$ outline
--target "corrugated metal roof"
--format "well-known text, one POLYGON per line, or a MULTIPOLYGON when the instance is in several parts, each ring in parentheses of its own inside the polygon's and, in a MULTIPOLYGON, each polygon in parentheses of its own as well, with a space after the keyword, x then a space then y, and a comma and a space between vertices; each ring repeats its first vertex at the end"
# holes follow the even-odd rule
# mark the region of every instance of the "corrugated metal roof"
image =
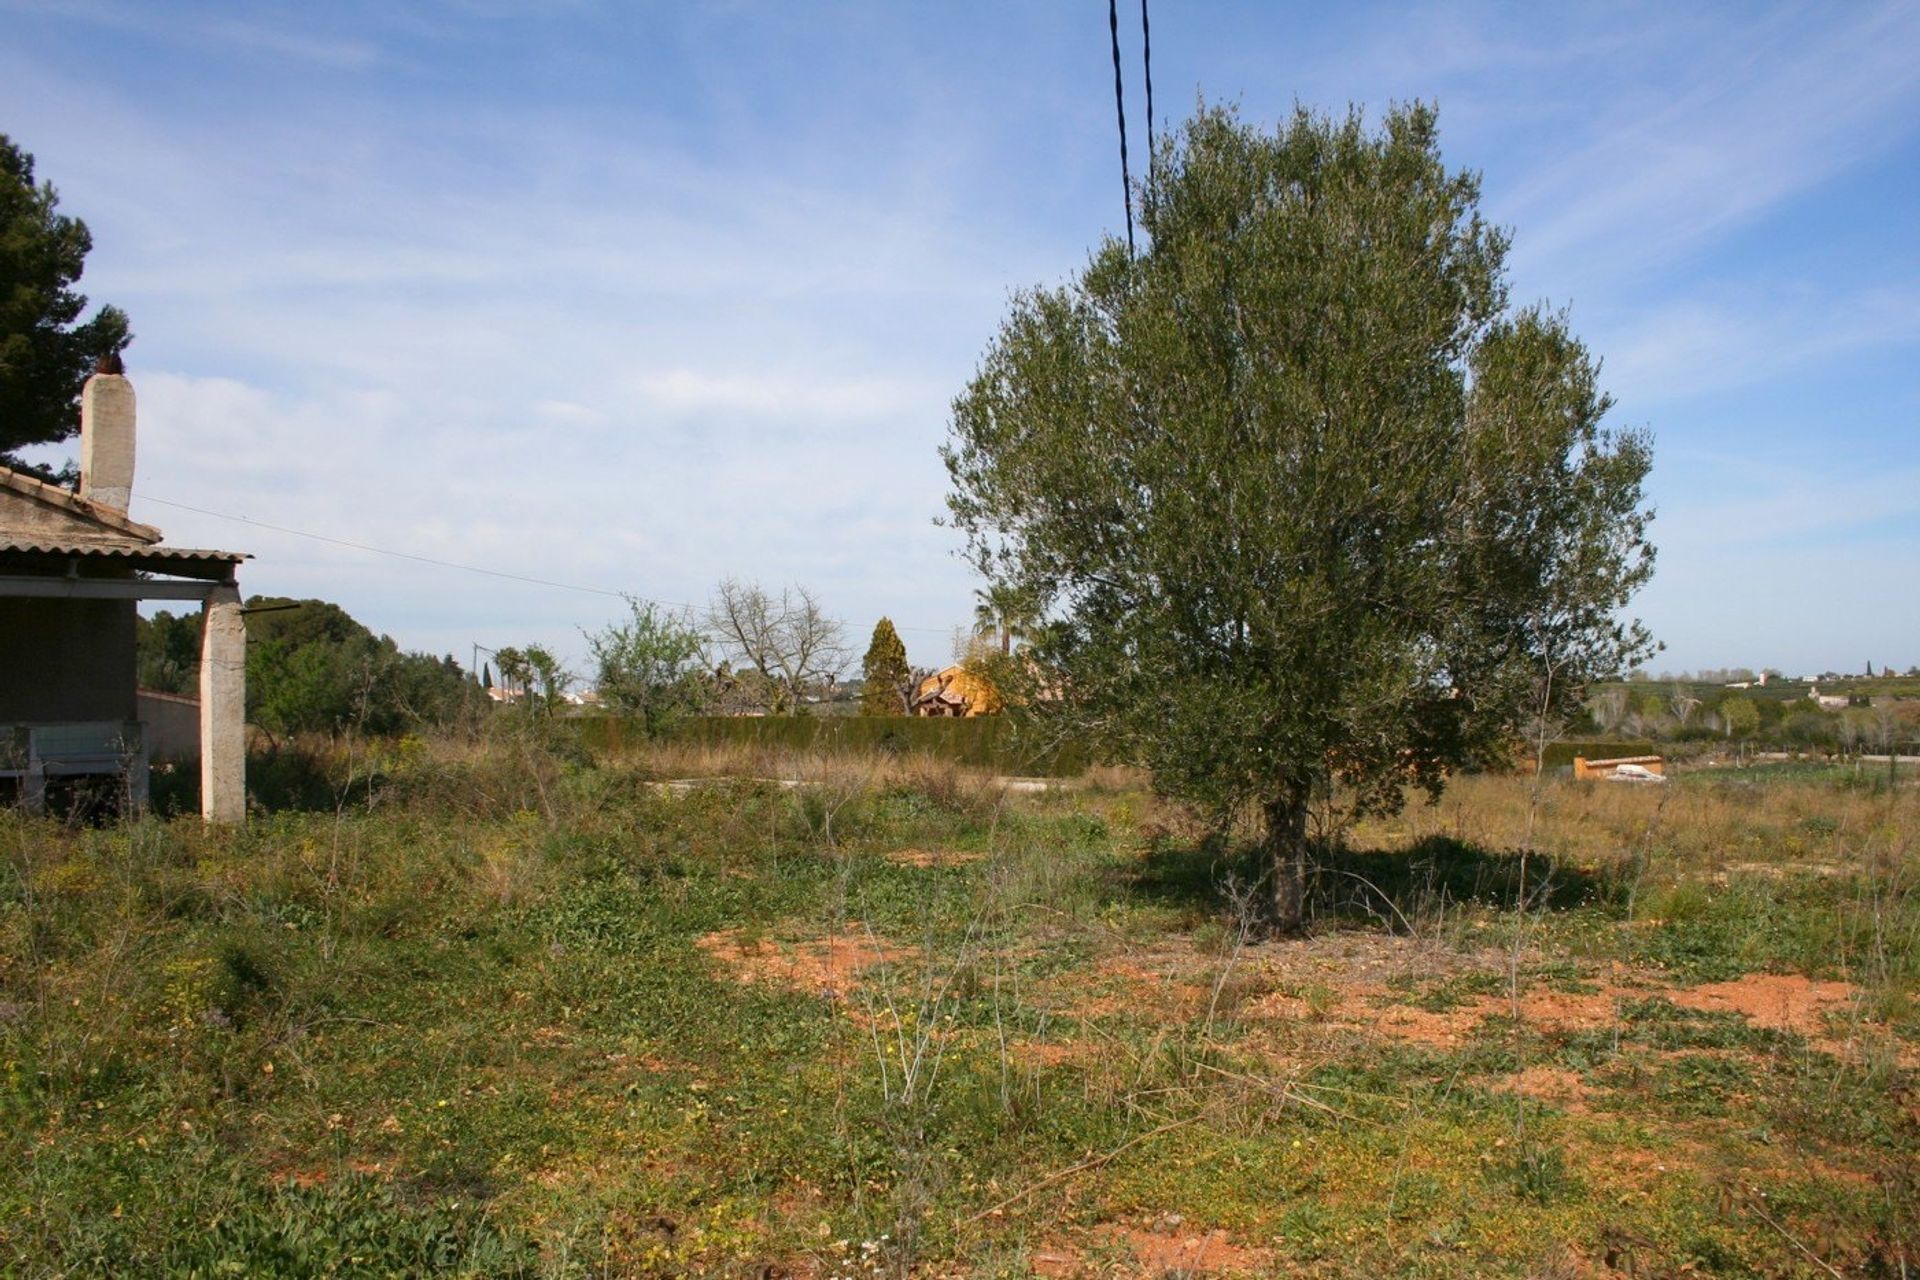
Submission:
POLYGON ((0 538, 0 552, 52 554, 82 557, 107 557, 137 561, 229 562, 235 563, 252 558, 248 553, 206 549, 180 548, 146 544, 120 545, 98 543, 38 541, 15 538, 0 538))

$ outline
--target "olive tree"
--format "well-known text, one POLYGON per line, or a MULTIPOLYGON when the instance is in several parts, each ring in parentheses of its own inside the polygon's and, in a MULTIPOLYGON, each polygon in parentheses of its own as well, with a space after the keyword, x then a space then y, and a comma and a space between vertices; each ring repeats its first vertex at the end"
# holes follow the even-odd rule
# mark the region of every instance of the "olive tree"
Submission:
POLYGON ((1728 737, 1744 741, 1752 736, 1759 726, 1760 718, 1757 706, 1750 698, 1736 696, 1728 698, 1721 704, 1720 713, 1728 737))
POLYGON ((1653 566, 1641 489, 1652 455, 1644 433, 1610 429, 1596 363, 1557 311, 1509 306, 1503 265, 1509 237, 1481 217, 1477 176, 1442 164, 1433 112, 1420 106, 1390 111, 1380 129, 1302 112, 1271 133, 1206 107, 1161 147, 1141 201, 1149 245, 1136 257, 1110 237, 1070 284, 1020 294, 955 406, 946 448, 952 518, 988 581, 1029 601, 1043 620, 1030 649, 1053 697, 1042 702, 1119 758, 1150 767, 1161 789, 1227 816, 1255 806, 1263 821, 1276 926, 1303 926, 1313 806, 1335 821, 1397 809, 1409 787, 1437 796, 1450 769, 1508 758, 1529 732, 1577 709, 1589 681, 1625 670, 1651 648, 1644 629, 1619 614, 1653 566))

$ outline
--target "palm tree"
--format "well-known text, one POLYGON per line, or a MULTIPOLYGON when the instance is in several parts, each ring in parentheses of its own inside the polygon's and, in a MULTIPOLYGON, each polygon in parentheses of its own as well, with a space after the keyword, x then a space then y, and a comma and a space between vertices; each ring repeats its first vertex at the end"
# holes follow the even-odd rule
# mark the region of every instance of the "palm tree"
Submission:
POLYGON ((998 584, 976 590, 975 634, 979 636, 998 635, 1003 656, 1010 654, 1013 641, 1030 639, 1035 621, 1030 601, 1016 587, 998 584))
POLYGON ((513 701, 517 692, 522 693, 526 691, 526 681, 531 671, 525 655, 516 647, 504 647, 494 653, 507 702, 513 701))

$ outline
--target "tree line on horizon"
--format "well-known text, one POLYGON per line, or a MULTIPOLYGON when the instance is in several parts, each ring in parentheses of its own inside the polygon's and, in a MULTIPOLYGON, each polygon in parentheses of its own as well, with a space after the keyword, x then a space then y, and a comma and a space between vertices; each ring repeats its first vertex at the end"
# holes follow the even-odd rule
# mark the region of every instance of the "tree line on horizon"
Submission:
MULTIPOLYGON (((248 599, 248 721, 276 741, 296 734, 354 731, 379 735, 458 724, 500 699, 510 708, 551 715, 580 678, 543 644, 501 646, 478 669, 467 671, 454 657, 403 650, 390 636, 377 634, 332 602, 255 596, 248 599)), ((585 635, 592 661, 591 680, 606 711, 639 720, 649 736, 658 737, 690 715, 801 714, 836 696, 851 656, 842 622, 828 615, 814 592, 801 586, 775 591, 731 578, 720 583, 702 618, 630 597, 626 616, 585 635)), ((164 611, 136 621, 136 674, 140 688, 186 695, 197 694, 202 615, 164 611)), ((926 668, 913 668, 891 619, 880 619, 863 660, 858 706, 864 715, 907 714, 926 668)), ((1025 622, 983 593, 975 631, 963 655, 984 671, 992 658, 1011 649, 1025 622)))
POLYGON ((1602 684, 1591 692, 1585 703, 1586 720, 1596 732, 1627 739, 1666 744, 1731 744, 1743 748, 1764 747, 1798 751, 1853 755, 1871 749, 1887 751, 1920 742, 1920 688, 1907 695, 1856 695, 1843 707, 1825 707, 1805 696, 1757 697, 1748 691, 1684 680, 1656 681, 1650 679, 1602 684))

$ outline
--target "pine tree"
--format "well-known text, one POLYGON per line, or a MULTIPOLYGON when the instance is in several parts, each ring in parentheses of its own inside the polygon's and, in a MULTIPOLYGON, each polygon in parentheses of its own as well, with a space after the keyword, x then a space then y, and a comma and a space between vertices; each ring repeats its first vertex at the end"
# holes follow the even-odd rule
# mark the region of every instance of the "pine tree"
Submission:
POLYGON ((906 713, 904 691, 912 678, 904 646, 891 620, 884 617, 875 626, 871 642, 863 663, 862 713, 868 715, 897 715, 906 713))
POLYGON ((0 133, 0 464, 23 465, 12 454, 23 446, 64 441, 78 431, 78 400, 83 383, 101 360, 115 360, 131 338, 126 314, 106 305, 82 322, 88 299, 74 290, 92 241, 83 221, 57 213, 58 197, 51 184, 35 182, 33 158, 0 133))

